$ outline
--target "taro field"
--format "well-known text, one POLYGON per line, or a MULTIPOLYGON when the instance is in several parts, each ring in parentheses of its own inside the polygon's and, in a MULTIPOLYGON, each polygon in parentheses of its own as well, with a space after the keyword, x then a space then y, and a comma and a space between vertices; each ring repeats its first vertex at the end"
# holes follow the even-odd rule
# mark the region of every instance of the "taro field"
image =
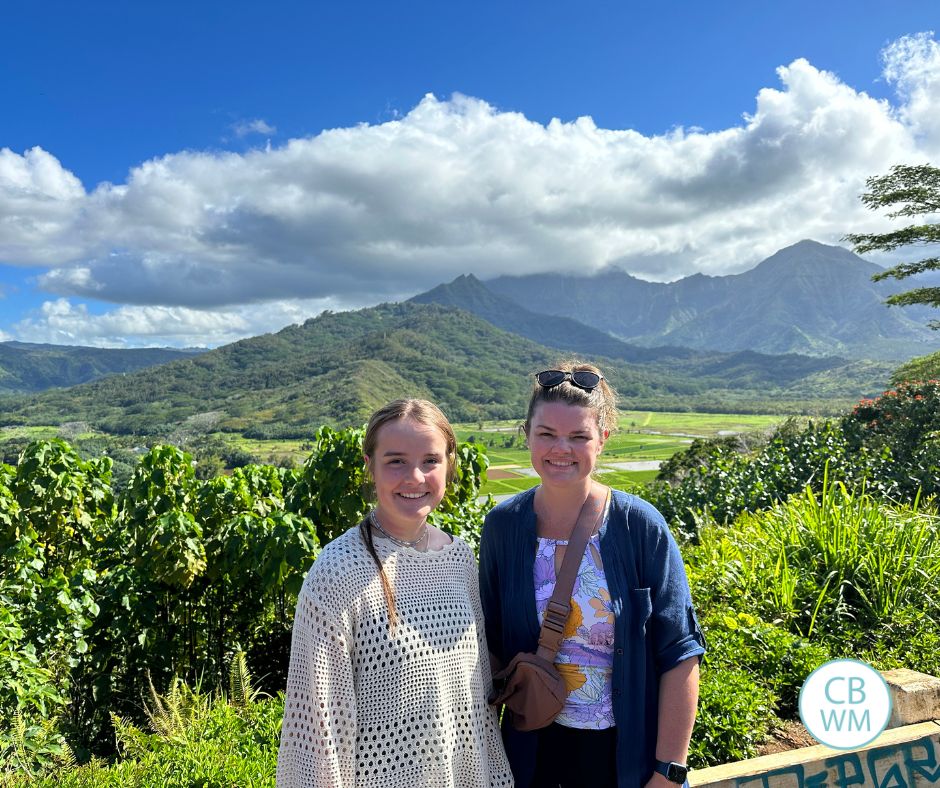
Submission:
MULTIPOLYGON (((599 470, 605 483, 621 489, 635 489, 655 478, 660 463, 686 447, 697 437, 712 437, 771 429, 786 418, 778 415, 750 415, 677 412, 621 411, 618 429, 607 442, 599 464, 599 470)), ((498 496, 509 495, 536 485, 539 481, 531 467, 519 421, 485 421, 472 424, 455 424, 458 440, 471 440, 484 444, 491 463, 483 493, 498 496)))

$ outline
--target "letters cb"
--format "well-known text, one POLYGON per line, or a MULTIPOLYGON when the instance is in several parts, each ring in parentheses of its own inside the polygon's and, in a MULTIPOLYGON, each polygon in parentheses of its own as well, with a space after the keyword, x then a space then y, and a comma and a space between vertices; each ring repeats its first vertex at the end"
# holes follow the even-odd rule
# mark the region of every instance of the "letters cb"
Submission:
POLYGON ((869 743, 885 729, 891 714, 891 697, 887 685, 881 675, 868 664, 854 659, 837 659, 825 663, 812 672, 804 683, 799 696, 799 710, 801 721, 811 735, 824 745, 838 749, 854 749, 869 743))

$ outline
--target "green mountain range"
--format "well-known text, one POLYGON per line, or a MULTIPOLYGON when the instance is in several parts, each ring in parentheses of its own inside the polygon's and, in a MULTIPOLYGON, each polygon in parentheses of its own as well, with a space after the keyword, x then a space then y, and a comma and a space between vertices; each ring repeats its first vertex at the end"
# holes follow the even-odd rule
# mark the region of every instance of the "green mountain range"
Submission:
POLYGON ((202 351, 161 348, 135 349, 118 349, 22 343, 9 341, 0 343, 0 393, 37 392, 53 387, 73 386, 102 378, 109 375, 126 373, 190 356, 202 351))
MULTIPOLYGON (((361 424, 377 406, 400 395, 432 398, 453 420, 468 421, 483 418, 518 418, 523 412, 533 373, 552 364, 561 351, 503 330, 465 310, 433 304, 400 303, 341 313, 327 313, 275 333, 247 339, 192 357, 66 389, 52 390, 32 396, 0 399, 1 424, 55 425, 76 419, 113 434, 166 435, 188 422, 213 423, 213 428, 258 437, 308 437, 319 424, 361 424)), ((773 358, 754 353, 694 355, 633 362, 581 350, 598 361, 622 395, 624 407, 793 410, 802 401, 812 407, 831 407, 833 398, 853 399, 880 391, 890 372, 890 366, 791 356, 773 358)))
POLYGON ((647 348, 621 341, 610 335, 569 318, 535 313, 489 289, 485 284, 472 275, 463 275, 451 282, 414 297, 411 301, 417 303, 434 303, 468 310, 501 329, 576 355, 601 356, 625 361, 684 378, 709 381, 708 387, 716 387, 721 379, 743 389, 787 389, 808 397, 813 396, 804 382, 812 380, 822 396, 854 396, 855 392, 868 387, 878 388, 889 364, 866 361, 851 362, 838 356, 809 356, 792 353, 777 355, 759 353, 748 350, 729 353, 668 346, 647 348))
POLYGON ((940 349, 940 334, 925 327, 936 311, 921 307, 889 308, 884 303, 885 296, 912 286, 910 282, 871 282, 871 275, 881 269, 845 249, 806 240, 784 249, 747 271, 736 275, 712 277, 698 274, 669 283, 646 282, 614 267, 594 276, 550 274, 499 277, 484 283, 489 290, 536 313, 571 319, 633 344, 648 347, 667 345, 727 352, 750 350, 772 354, 793 353, 902 361, 940 349))

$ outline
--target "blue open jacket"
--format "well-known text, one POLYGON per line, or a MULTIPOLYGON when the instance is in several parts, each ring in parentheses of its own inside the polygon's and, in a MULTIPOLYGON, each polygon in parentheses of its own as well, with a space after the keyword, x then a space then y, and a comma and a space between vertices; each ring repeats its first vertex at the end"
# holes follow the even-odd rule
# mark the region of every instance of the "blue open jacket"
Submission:
MULTIPOLYGON (((612 688, 617 734, 616 762, 619 788, 641 788, 652 774, 655 757, 660 676, 684 660, 705 653, 705 642, 694 612, 680 552, 661 514, 649 503, 633 495, 614 490, 608 520, 600 541, 601 555, 615 615, 614 656, 612 688)), ((518 652, 534 652, 538 646, 539 626, 535 603, 533 568, 537 545, 533 488, 499 504, 486 516, 480 550, 481 592, 489 650, 505 665, 518 652)), ((529 788, 534 771, 538 732, 519 732, 510 725, 507 714, 503 724, 503 739, 518 788, 529 788)))

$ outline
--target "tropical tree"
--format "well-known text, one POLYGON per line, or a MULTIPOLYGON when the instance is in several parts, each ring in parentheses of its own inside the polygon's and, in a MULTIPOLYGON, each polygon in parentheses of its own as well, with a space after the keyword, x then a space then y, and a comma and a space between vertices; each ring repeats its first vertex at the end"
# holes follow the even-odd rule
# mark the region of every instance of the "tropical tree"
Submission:
MULTIPOLYGON (((891 208, 888 217, 927 217, 940 212, 940 169, 927 164, 917 165, 895 165, 888 174, 870 177, 866 183, 868 190, 860 196, 862 202, 871 209, 891 208)), ((940 224, 923 220, 886 233, 876 234, 847 234, 843 239, 853 243, 855 253, 862 254, 874 251, 889 251, 910 246, 930 246, 940 243, 940 224)), ((877 281, 892 277, 899 280, 931 270, 940 270, 940 256, 933 255, 920 260, 903 262, 876 274, 872 278, 877 281)), ((886 302, 893 305, 923 304, 940 308, 940 287, 919 287, 890 296, 886 302)), ((934 329, 940 329, 940 321, 932 321, 928 324, 934 329)))

